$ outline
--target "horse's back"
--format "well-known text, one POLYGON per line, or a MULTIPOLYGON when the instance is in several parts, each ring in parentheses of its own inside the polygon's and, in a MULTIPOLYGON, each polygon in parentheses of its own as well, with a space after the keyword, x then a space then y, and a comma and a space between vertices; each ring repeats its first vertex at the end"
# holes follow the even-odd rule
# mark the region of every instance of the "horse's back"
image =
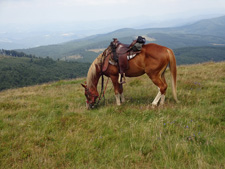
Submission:
POLYGON ((143 52, 145 59, 145 63, 148 65, 156 66, 159 65, 163 65, 168 64, 169 60, 169 55, 168 50, 172 50, 164 46, 159 45, 154 43, 149 43, 151 44, 147 44, 143 46, 143 52))
POLYGON ((153 43, 148 43, 150 44, 143 45, 143 47, 141 53, 134 58, 129 61, 129 68, 126 73, 129 76, 135 75, 135 76, 144 74, 145 73, 152 72, 158 70, 160 70, 164 68, 168 65, 169 61, 169 55, 168 50, 172 50, 166 47, 153 43))
MULTIPOLYGON (((159 70, 163 68, 168 65, 169 61, 168 50, 171 50, 168 48, 154 43, 144 44, 143 46, 140 54, 130 60, 129 61, 129 67, 125 72, 126 76, 130 77, 134 77, 142 75, 146 73, 156 71, 154 70, 159 70)), ((107 72, 109 71, 110 73, 108 74, 113 74, 117 75, 118 73, 118 69, 116 66, 110 65, 109 64, 109 68, 107 72)))
POLYGON ((166 57, 164 56, 168 55, 168 50, 172 50, 170 48, 163 46, 153 43, 150 43, 143 46, 143 53, 145 53, 145 56, 154 57, 152 58, 166 57))

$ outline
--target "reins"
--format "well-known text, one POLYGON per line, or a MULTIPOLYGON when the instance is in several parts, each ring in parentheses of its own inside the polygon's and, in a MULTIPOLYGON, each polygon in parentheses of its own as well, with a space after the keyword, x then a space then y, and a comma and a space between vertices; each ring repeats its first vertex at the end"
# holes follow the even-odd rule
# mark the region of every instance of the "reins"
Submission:
MULTIPOLYGON (((105 86, 105 90, 104 87, 104 75, 102 69, 105 58, 105 56, 104 59, 101 64, 101 74, 102 78, 101 87, 101 92, 99 96, 98 101, 97 100, 96 106, 98 106, 98 103, 99 105, 101 98, 102 100, 102 96, 104 99, 104 104, 105 102, 105 94, 107 86, 109 80, 109 76, 108 78, 105 86)), ((106 51, 106 49, 103 53, 103 55, 105 55, 106 51)), ((112 52, 108 53, 111 54, 111 53, 112 52)))
POLYGON ((96 104, 96 106, 99 104, 103 96, 104 100, 104 104, 105 102, 105 94, 107 86, 109 80, 109 76, 108 78, 105 86, 105 90, 104 87, 104 76, 102 73, 102 81, 101 88, 101 92, 99 96, 98 101, 96 104))

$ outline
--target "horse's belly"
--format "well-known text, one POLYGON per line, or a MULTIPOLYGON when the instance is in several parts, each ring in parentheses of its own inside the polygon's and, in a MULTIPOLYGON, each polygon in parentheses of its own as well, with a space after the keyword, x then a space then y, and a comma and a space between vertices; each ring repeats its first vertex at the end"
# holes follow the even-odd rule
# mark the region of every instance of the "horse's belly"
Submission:
POLYGON ((141 75, 145 74, 145 67, 144 60, 141 58, 144 58, 140 56, 142 55, 140 55, 136 56, 133 60, 132 58, 129 62, 129 67, 125 72, 126 76, 131 77, 141 76, 141 75))
POLYGON ((125 75, 128 77, 135 77, 140 76, 146 73, 145 72, 144 70, 140 70, 134 69, 132 71, 132 68, 129 68, 126 72, 125 70, 125 75))

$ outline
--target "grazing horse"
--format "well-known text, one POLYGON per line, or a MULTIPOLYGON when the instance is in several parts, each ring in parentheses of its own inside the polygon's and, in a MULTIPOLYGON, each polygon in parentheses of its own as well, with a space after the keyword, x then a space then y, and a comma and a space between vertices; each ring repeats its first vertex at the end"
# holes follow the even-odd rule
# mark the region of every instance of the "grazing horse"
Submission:
MULTIPOLYGON (((175 56, 172 50, 166 47, 162 46, 152 43, 144 45, 141 50, 141 53, 136 56, 129 61, 129 68, 125 72, 126 77, 135 77, 140 76, 146 73, 153 82, 159 89, 159 91, 152 103, 153 106, 157 106, 158 104, 163 105, 165 100, 165 96, 167 85, 164 74, 167 67, 169 64, 171 74, 172 82, 172 89, 173 97, 177 103, 176 84, 176 77, 177 73, 176 66, 176 61, 175 56)), ((87 108, 93 108, 96 102, 96 100, 99 96, 97 89, 97 85, 100 78, 102 74, 106 76, 111 78, 114 88, 115 96, 117 105, 121 105, 121 103, 125 101, 123 93, 123 86, 118 82, 118 78, 119 74, 117 66, 109 64, 107 70, 103 72, 102 71, 103 64, 105 59, 107 55, 112 55, 112 47, 110 46, 94 60, 90 67, 87 75, 87 79, 86 84, 81 84, 85 89, 85 95, 87 99, 87 105, 86 103, 87 108)))

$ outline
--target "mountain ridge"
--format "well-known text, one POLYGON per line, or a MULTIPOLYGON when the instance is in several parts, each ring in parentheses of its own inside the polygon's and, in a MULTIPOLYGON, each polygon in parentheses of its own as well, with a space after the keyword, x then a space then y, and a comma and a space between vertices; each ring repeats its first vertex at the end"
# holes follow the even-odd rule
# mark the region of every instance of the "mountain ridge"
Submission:
MULTIPOLYGON (((140 35, 155 39, 154 43, 157 43, 169 47, 173 49, 184 47, 209 46, 213 46, 216 44, 225 45, 225 28, 225 16, 199 21, 193 24, 179 27, 171 28, 158 28, 140 29, 126 28, 120 29, 104 34, 99 34, 91 36, 81 39, 53 45, 39 47, 35 48, 26 49, 18 50, 29 54, 33 54, 37 56, 44 57, 48 56, 55 59, 61 59, 73 55, 80 55, 85 59, 83 60, 88 60, 88 57, 95 57, 100 53, 94 53, 86 50, 93 49, 106 48, 110 43, 113 38, 117 38, 123 43, 130 43, 139 35, 140 35)), ((147 40, 147 44, 148 43, 152 42, 147 40)))

